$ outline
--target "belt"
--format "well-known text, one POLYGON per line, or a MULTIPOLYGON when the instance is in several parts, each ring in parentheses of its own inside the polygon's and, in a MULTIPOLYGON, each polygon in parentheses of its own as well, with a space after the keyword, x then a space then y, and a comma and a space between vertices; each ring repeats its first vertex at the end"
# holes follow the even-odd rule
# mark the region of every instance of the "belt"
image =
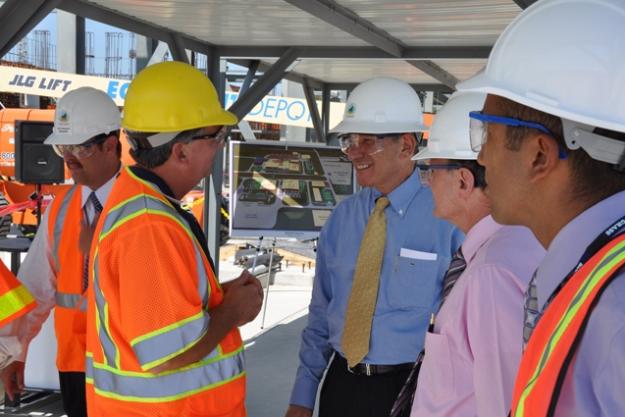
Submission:
POLYGON ((347 366, 347 361, 340 354, 336 353, 335 360, 342 362, 341 365, 344 365, 348 372, 356 375, 371 376, 392 373, 411 369, 414 363, 406 363, 390 365, 359 363, 352 367, 347 366))

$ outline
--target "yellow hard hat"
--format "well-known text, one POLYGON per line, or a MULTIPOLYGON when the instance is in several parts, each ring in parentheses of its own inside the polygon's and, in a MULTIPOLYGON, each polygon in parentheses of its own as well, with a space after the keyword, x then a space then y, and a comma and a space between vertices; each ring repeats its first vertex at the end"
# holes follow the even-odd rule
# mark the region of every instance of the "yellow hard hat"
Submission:
POLYGON ((127 130, 143 132, 177 132, 209 126, 234 125, 238 122, 237 116, 222 107, 213 84, 204 74, 189 64, 178 62, 163 62, 148 67, 138 73, 131 83, 126 94, 122 120, 122 127, 127 130))

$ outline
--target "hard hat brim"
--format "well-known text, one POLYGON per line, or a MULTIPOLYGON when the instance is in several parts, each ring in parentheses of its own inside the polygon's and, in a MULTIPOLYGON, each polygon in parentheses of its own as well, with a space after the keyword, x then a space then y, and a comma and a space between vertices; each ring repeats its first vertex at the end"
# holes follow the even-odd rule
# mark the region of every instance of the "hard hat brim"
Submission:
POLYGON ((464 160, 476 160, 478 153, 471 151, 460 151, 446 150, 438 152, 432 151, 426 147, 420 151, 411 158, 414 161, 434 159, 441 159, 464 160))
POLYGON ((148 131, 140 121, 138 124, 129 123, 127 118, 122 118, 121 126, 126 130, 141 132, 151 132, 156 133, 173 132, 177 132, 213 126, 230 126, 238 124, 239 121, 237 116, 233 113, 223 109, 219 115, 211 116, 210 121, 203 122, 199 121, 192 123, 181 125, 176 125, 175 128, 170 124, 164 122, 163 125, 152 125, 148 131))
POLYGON ((354 133, 383 134, 388 133, 413 133, 422 132, 428 130, 427 126, 420 124, 390 121, 382 123, 349 119, 345 119, 332 129, 331 129, 329 133, 337 133, 341 134, 354 133))

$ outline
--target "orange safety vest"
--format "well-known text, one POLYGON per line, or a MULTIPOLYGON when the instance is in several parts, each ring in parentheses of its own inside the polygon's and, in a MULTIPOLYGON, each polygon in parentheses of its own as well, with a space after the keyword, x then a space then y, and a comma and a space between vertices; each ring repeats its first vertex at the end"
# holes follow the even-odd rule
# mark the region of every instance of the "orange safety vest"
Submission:
POLYGON ((29 291, 24 287, 7 267, 0 260, 0 327, 25 314, 34 308, 36 305, 35 301, 29 291))
POLYGON ((553 416, 565 376, 593 309, 605 289, 618 274, 619 269, 625 264, 625 233, 612 240, 588 260, 570 279, 553 299, 545 310, 530 339, 523 355, 517 376, 513 393, 511 417, 542 417, 553 416))
POLYGON ((84 255, 80 250, 78 244, 83 216, 81 189, 81 185, 76 185, 57 195, 49 208, 48 231, 48 239, 50 250, 49 261, 56 278, 55 311, 55 329, 58 347, 57 352, 57 369, 62 372, 84 372, 85 368, 86 324, 86 294, 83 293, 84 255))
POLYGON ((116 181, 96 228, 90 258, 93 262, 90 272, 87 343, 87 393, 88 413, 90 417, 119 416, 197 417, 202 416, 245 417, 245 375, 243 364, 243 345, 238 329, 232 329, 211 353, 199 361, 186 367, 157 374, 151 373, 151 369, 188 350, 206 333, 211 309, 223 301, 223 292, 198 241, 185 221, 172 204, 154 185, 136 176, 129 168, 125 168, 116 181))

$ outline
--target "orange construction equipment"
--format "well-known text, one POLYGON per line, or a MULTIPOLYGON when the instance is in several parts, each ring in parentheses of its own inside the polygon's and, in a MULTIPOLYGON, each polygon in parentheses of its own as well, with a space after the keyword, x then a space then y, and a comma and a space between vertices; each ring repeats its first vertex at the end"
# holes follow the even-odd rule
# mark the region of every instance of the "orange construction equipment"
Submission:
POLYGON ((587 322, 597 301, 605 289, 618 274, 619 269, 625 264, 625 234, 622 234, 607 244, 584 264, 566 283, 545 310, 530 339, 523 355, 517 376, 513 393, 511 417, 545 417, 553 415, 565 376, 582 336, 587 322))
POLYGON ((36 304, 30 292, 22 285, 8 268, 0 260, 0 327, 25 314, 34 308, 36 304))
POLYGON ((83 289, 84 258, 77 249, 77 240, 80 232, 83 215, 81 191, 82 186, 74 186, 60 192, 49 207, 48 231, 48 240, 50 247, 50 264, 56 278, 55 310, 55 329, 58 347, 57 354, 57 369, 62 372, 85 372, 86 318, 86 285, 83 289))
POLYGON ((243 343, 237 328, 232 329, 209 355, 190 365, 161 373, 151 373, 153 369, 190 349, 206 334, 211 310, 222 303, 224 295, 202 247, 188 225, 168 199, 151 184, 136 176, 130 168, 125 168, 119 176, 106 204, 95 232, 90 257, 93 266, 90 275, 87 329, 87 389, 88 413, 90 417, 119 416, 199 417, 204 416, 245 417, 245 374, 243 367, 243 343))

